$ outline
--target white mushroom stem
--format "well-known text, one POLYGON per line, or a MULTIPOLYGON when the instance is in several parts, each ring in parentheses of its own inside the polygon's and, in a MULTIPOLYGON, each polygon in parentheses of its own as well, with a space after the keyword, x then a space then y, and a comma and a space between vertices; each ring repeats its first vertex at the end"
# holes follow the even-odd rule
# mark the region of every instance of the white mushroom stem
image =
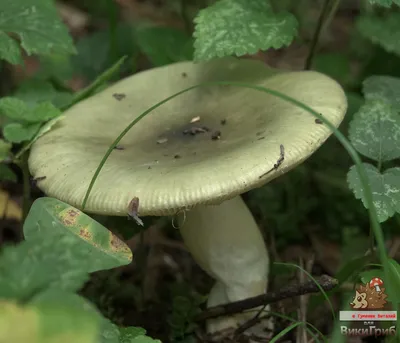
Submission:
MULTIPOLYGON (((252 215, 242 199, 238 196, 217 206, 204 206, 196 208, 187 212, 185 221, 180 226, 180 230, 186 245, 196 261, 209 275, 216 279, 216 283, 211 291, 208 301, 208 307, 244 299, 265 293, 267 288, 269 267, 269 260, 267 250, 261 233, 252 215)), ((226 318, 211 320, 208 324, 208 332, 214 332, 222 330, 228 327, 240 325, 250 315, 242 314, 226 318)))

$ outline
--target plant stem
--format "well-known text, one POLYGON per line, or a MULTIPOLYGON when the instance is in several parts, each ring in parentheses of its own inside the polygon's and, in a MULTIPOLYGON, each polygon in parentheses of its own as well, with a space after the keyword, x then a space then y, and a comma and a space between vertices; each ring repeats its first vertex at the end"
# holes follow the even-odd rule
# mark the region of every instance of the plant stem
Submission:
POLYGON ((314 33, 313 38, 311 43, 311 47, 305 63, 305 70, 310 70, 316 53, 319 40, 322 33, 326 28, 330 22, 333 18, 336 11, 338 7, 340 0, 325 0, 324 4, 319 17, 316 29, 314 33))
POLYGON ((22 214, 23 221, 25 220, 29 211, 31 204, 31 194, 30 175, 28 165, 28 152, 25 152, 22 156, 21 161, 19 165, 22 171, 23 177, 23 203, 22 210, 23 216, 22 214))
POLYGON ((190 19, 188 15, 187 8, 186 4, 187 0, 181 0, 180 3, 180 12, 182 19, 183 19, 186 32, 190 35, 192 35, 192 24, 190 19))

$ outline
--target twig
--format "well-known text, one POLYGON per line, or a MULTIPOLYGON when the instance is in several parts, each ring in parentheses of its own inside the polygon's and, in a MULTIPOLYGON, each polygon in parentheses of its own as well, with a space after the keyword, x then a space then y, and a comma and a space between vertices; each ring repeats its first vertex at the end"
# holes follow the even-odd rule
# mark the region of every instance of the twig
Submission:
POLYGON ((317 48, 320 37, 323 31, 327 27, 324 23, 328 17, 330 21, 337 8, 336 0, 332 7, 330 9, 331 0, 325 0, 323 7, 321 11, 311 44, 310 50, 306 60, 305 66, 305 70, 310 70, 312 66, 313 61, 317 48))
POLYGON ((280 153, 279 157, 274 165, 271 169, 259 176, 259 180, 260 179, 267 175, 273 171, 278 169, 284 161, 285 157, 285 152, 284 147, 281 143, 280 148, 280 153))
MULTIPOLYGON (((277 292, 273 292, 242 300, 209 308, 195 317, 195 321, 199 322, 222 316, 235 314, 250 309, 264 305, 276 302, 281 300, 298 296, 305 294, 318 293, 319 289, 316 283, 312 280, 301 284, 293 284, 282 288, 277 292)), ((327 275, 323 275, 316 279, 320 286, 326 291, 331 290, 338 285, 338 280, 334 279, 327 275)))

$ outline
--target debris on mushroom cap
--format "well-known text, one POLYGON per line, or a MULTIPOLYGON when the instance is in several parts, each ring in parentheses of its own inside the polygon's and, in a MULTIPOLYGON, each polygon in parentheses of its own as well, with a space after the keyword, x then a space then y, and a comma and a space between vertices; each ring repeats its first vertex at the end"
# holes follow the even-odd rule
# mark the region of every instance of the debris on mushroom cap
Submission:
MULTIPOLYGON (((182 94, 151 112, 133 127, 118 144, 125 148, 120 151, 113 151, 99 173, 85 208, 87 212, 125 216, 126 206, 133 197, 140 198, 140 212, 142 216, 172 214, 199 204, 216 204, 270 181, 304 161, 331 135, 331 130, 324 125, 315 125, 312 115, 301 108, 274 96, 249 88, 219 85, 198 88, 182 94), (220 145, 211 140, 209 134, 200 134, 195 137, 182 134, 192 119, 201 116, 201 127, 206 126, 214 130, 219 128, 223 119, 230 123, 224 126, 220 145), (281 143, 284 147, 284 162, 263 178, 258 177, 278 164, 281 143), (153 144, 160 137, 168 139, 168 144, 153 144), (259 139, 258 132, 262 132, 263 140, 259 139)), ((37 185, 48 195, 55 197, 76 207, 80 207, 94 173, 109 146, 133 119, 158 102, 188 87, 206 82, 219 81, 238 81, 268 87, 301 101, 320 113, 336 127, 343 119, 347 106, 346 98, 340 85, 332 79, 315 71, 282 72, 268 68, 260 61, 226 58, 203 63, 182 62, 138 73, 117 83, 68 109, 65 113, 65 120, 58 122, 51 131, 43 135, 33 144, 29 160, 29 166, 33 177, 48 176, 37 185), (124 101, 116 101, 112 94, 126 94, 124 101), (191 77, 182 78, 183 71, 191 77)))

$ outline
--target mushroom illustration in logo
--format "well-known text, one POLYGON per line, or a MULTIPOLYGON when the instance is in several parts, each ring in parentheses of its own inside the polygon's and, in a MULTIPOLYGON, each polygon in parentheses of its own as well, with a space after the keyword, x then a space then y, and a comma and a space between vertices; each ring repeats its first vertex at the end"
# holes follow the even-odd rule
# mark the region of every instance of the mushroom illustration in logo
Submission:
POLYGON ((375 278, 372 278, 369 284, 369 285, 372 289, 373 286, 375 288, 377 292, 381 292, 382 291, 380 287, 381 286, 383 285, 383 280, 377 277, 373 277, 375 278))

